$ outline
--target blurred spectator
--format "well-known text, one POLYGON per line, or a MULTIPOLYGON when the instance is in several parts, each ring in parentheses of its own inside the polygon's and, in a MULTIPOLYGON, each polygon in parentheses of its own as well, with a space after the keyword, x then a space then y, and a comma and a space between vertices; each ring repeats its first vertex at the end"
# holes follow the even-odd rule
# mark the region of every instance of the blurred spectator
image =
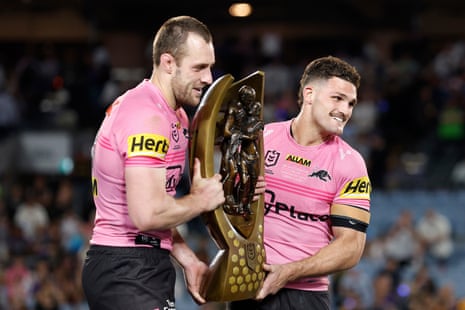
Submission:
POLYGON ((64 304, 65 300, 64 295, 61 289, 56 282, 48 262, 44 260, 37 261, 37 263, 33 272, 34 286, 35 306, 34 310, 57 310, 62 309, 58 306, 64 304))
POLYGON ((441 111, 439 115, 438 134, 439 139, 443 142, 445 147, 458 146, 458 145, 451 144, 451 142, 462 141, 465 136, 465 117, 463 109, 465 105, 462 98, 456 95, 448 99, 445 105, 441 111))
POLYGON ((84 245, 83 235, 82 237, 81 232, 81 221, 77 216, 72 209, 68 209, 63 216, 60 225, 61 244, 63 248, 66 252, 74 254, 78 253, 84 245))
POLYGON ((416 294, 426 293, 428 295, 434 295, 437 291, 437 285, 433 279, 429 270, 426 265, 422 265, 419 269, 414 276, 410 285, 411 294, 415 295, 416 294))
POLYGON ((367 273, 363 272, 363 270, 356 267, 345 272, 338 283, 336 289, 336 297, 343 296, 342 298, 337 298, 337 301, 343 309, 365 309, 373 302, 372 292, 373 285, 372 287, 371 279, 367 273))
POLYGON ((30 244, 24 237, 22 231, 18 226, 13 223, 9 222, 9 226, 8 230, 7 241, 10 259, 11 259, 11 256, 16 255, 30 254, 31 252, 30 244))
POLYGON ((393 288, 393 282, 392 275, 386 271, 382 271, 376 275, 373 282, 374 294, 374 300, 372 306, 368 307, 368 309, 373 310, 397 310, 399 309, 395 294, 393 288))
POLYGON ((408 210, 403 210, 391 227, 386 237, 385 244, 385 253, 387 258, 395 260, 401 267, 405 267, 411 264, 416 259, 422 259, 421 245, 415 230, 412 212, 408 210))
POLYGON ((454 248, 452 237, 452 225, 450 219, 449 219, 432 208, 428 208, 418 221, 416 225, 416 232, 425 248, 427 253, 437 261, 444 264, 451 256, 453 254, 454 248))
POLYGON ((57 283, 64 295, 65 300, 64 304, 62 304, 60 309, 68 309, 81 310, 88 309, 88 306, 85 300, 81 283, 81 272, 82 268, 81 266, 82 262, 79 257, 73 254, 65 254, 62 258, 55 271, 54 274, 57 283))
POLYGON ((59 222, 51 222, 43 229, 41 229, 36 238, 33 242, 29 242, 30 251, 29 255, 30 264, 35 264, 38 259, 43 259, 47 260, 51 264, 56 264, 61 258, 62 251, 61 244, 61 238, 59 230, 59 222))
POLYGON ((38 201, 37 192, 32 188, 28 188, 25 193, 24 201, 19 205, 14 216, 14 222, 21 230, 24 236, 27 240, 32 241, 36 240, 40 231, 46 228, 49 223, 49 216, 44 206, 38 201))
POLYGON ((32 279, 31 272, 25 264, 23 257, 18 255, 13 257, 12 260, 11 265, 6 268, 4 274, 6 290, 7 290, 7 298, 10 309, 14 310, 18 309, 26 309, 30 307, 33 300, 32 295, 32 279))
POLYGON ((456 70, 460 68, 463 63, 465 56, 465 41, 458 41, 456 42, 446 43, 444 46, 434 58, 433 63, 435 72, 438 76, 442 78, 446 78, 452 74, 456 72, 456 70))
POLYGON ((465 188, 465 160, 462 160, 457 163, 454 166, 452 173, 452 185, 457 188, 465 188))
POLYGON ((450 285, 439 287, 434 282, 428 275, 428 270, 425 268, 420 271, 420 278, 424 278, 423 286, 415 287, 415 284, 412 288, 410 299, 408 303, 408 310, 457 310, 457 299, 455 295, 454 290, 450 285))

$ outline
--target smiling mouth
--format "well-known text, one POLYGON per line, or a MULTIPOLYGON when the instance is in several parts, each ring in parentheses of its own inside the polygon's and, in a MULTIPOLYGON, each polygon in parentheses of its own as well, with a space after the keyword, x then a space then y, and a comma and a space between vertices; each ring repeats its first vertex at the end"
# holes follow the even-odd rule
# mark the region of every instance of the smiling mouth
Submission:
POLYGON ((333 116, 333 119, 337 121, 342 123, 343 121, 344 123, 344 118, 340 117, 337 117, 333 116))

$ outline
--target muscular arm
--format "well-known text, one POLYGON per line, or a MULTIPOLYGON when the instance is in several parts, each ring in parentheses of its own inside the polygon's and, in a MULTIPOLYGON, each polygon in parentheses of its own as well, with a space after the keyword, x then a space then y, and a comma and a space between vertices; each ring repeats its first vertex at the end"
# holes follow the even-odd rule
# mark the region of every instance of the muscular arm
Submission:
POLYGON ((333 227, 334 237, 333 241, 314 255, 299 261, 281 265, 265 265, 264 267, 268 274, 265 280, 262 288, 257 295, 257 299, 262 299, 269 294, 274 294, 288 282, 304 277, 309 277, 327 275, 351 268, 358 263, 362 255, 365 246, 366 238, 366 233, 349 228, 341 227, 333 227))
POLYGON ((289 280, 294 280, 301 277, 326 275, 351 268, 357 264, 360 259, 364 249, 366 237, 366 234, 350 228, 340 227, 333 227, 333 231, 335 235, 335 239, 329 244, 314 255, 303 260, 290 264, 291 272, 292 270, 289 280))
POLYGON ((200 162, 196 159, 192 184, 191 189, 189 194, 181 198, 177 199, 169 195, 165 190, 166 176, 166 170, 161 168, 129 167, 125 169, 127 197, 129 214, 136 227, 142 231, 154 229, 167 229, 175 227, 190 220, 201 213, 215 209, 219 205, 224 202, 224 196, 222 186, 220 182, 221 176, 217 174, 210 178, 202 178, 200 175, 200 162))

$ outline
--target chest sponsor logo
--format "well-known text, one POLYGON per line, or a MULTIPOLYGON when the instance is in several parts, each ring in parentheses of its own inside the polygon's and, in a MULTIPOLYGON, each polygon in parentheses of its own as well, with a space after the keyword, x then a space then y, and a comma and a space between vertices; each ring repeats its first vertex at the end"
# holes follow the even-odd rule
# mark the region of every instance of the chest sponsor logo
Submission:
POLYGON ((270 213, 274 213, 279 215, 286 216, 292 218, 296 220, 310 222, 324 222, 329 220, 329 214, 314 214, 306 212, 296 210, 295 206, 282 202, 278 201, 274 192, 266 189, 265 194, 265 211, 264 215, 266 216, 270 213))
POLYGON ((277 163, 280 156, 280 153, 275 150, 268 150, 265 155, 265 166, 268 167, 275 166, 277 163))
POLYGON ((165 137, 160 135, 144 133, 145 134, 140 134, 132 135, 128 137, 128 148, 127 155, 128 157, 141 156, 145 156, 157 158, 164 158, 168 151, 169 147, 169 140, 165 137))
POLYGON ((339 195, 340 198, 359 199, 365 199, 370 200, 370 194, 372 189, 371 184, 369 179, 366 175, 365 177, 358 178, 346 183, 339 195))
POLYGON ((308 167, 311 165, 311 160, 303 158, 302 157, 290 154, 289 153, 286 157, 286 160, 289 161, 302 165, 308 167))

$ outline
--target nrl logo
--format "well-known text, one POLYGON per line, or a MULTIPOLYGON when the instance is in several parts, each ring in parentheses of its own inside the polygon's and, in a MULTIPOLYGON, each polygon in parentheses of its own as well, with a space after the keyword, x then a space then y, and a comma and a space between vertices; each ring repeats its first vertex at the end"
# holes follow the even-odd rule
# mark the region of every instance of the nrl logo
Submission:
POLYGON ((265 166, 268 167, 275 166, 280 156, 280 153, 275 150, 268 150, 265 155, 265 166))
POLYGON ((178 130, 180 126, 180 124, 178 123, 173 123, 171 124, 172 134, 172 139, 176 142, 180 141, 179 140, 179 134, 178 130))

